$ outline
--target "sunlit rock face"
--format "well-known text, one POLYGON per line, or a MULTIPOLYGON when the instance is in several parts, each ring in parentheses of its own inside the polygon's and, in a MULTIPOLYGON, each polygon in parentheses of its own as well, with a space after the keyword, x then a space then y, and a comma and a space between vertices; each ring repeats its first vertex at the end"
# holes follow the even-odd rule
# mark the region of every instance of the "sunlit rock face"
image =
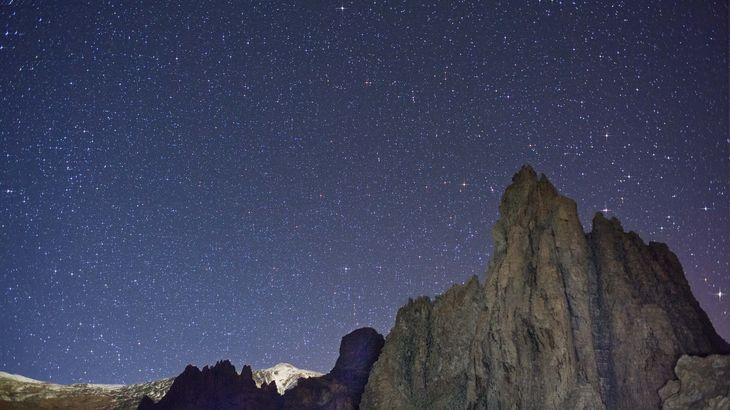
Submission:
POLYGON ((616 219, 608 220, 598 213, 594 219, 592 233, 584 234, 574 200, 561 196, 545 176, 538 177, 534 170, 526 166, 516 174, 501 200, 500 217, 493 230, 494 252, 483 286, 475 279, 452 288, 433 301, 421 297, 401 308, 363 395, 362 409, 438 409, 442 408, 543 409, 647 409, 660 407, 659 389, 672 377, 672 368, 681 354, 705 354, 728 351, 728 345, 716 334, 708 318, 693 297, 676 256, 663 244, 646 244, 633 232, 626 233, 616 219))

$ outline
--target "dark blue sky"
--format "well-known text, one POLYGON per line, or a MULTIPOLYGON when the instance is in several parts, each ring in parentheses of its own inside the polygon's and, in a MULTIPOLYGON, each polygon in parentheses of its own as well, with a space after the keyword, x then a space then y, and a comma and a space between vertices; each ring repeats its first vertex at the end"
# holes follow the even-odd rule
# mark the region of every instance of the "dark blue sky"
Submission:
POLYGON ((526 162, 547 175, 563 193, 577 200, 586 231, 593 213, 603 208, 648 240, 667 242, 679 256, 695 294, 724 338, 730 337, 730 283, 728 121, 728 39, 727 2, 559 2, 271 1, 119 2, 2 0, 0 8, 0 346, 0 370, 58 382, 137 382, 178 374, 187 363, 207 364, 223 358, 261 368, 283 361, 325 372, 334 364, 341 335, 366 324, 387 334, 398 309, 409 297, 437 294, 475 274, 483 278, 492 247, 490 230, 498 215, 498 200, 513 173, 526 162))

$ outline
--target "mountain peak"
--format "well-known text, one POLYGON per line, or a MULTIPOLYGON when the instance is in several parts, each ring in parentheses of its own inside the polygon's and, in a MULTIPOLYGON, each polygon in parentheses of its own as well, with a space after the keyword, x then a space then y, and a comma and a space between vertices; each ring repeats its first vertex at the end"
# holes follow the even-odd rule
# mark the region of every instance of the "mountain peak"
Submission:
POLYGON ((524 164, 513 176, 512 179, 512 183, 510 186, 520 187, 521 186, 533 186, 537 184, 541 184, 550 187, 554 187, 545 174, 540 173, 538 174, 532 166, 528 164, 524 164))
POLYGON ((494 250, 484 285, 474 292, 469 285, 457 285, 431 303, 409 303, 398 312, 396 323, 371 374, 363 399, 363 409, 392 408, 567 408, 576 409, 659 408, 658 390, 672 377, 672 367, 682 354, 703 355, 727 351, 727 345, 718 335, 693 296, 676 256, 664 245, 646 244, 633 232, 625 233, 618 219, 595 215, 592 233, 586 234, 581 226, 575 201, 561 195, 544 175, 539 176, 531 166, 524 166, 514 175, 501 200, 499 218, 493 229, 494 250))
POLYGON ((258 386, 269 383, 275 382, 279 393, 283 395, 286 391, 296 386, 299 380, 303 378, 320 377, 322 373, 306 370, 302 370, 291 364, 282 362, 277 364, 270 368, 257 370, 253 374, 253 378, 258 386))
POLYGON ((583 234, 578 216, 576 203, 571 199, 560 195, 557 190, 545 175, 539 176, 531 166, 525 165, 512 177, 512 183, 505 189, 499 208, 499 218, 492 231, 495 249, 490 264, 490 269, 501 261, 510 243, 522 242, 525 235, 532 237, 531 233, 539 231, 578 229, 583 234))
POLYGON ((513 176, 512 181, 515 182, 519 180, 537 180, 537 173, 532 166, 528 164, 524 164, 513 176))
POLYGON ((594 216, 592 223, 593 225, 593 232, 597 229, 610 229, 614 231, 623 233, 624 229, 619 219, 615 217, 608 218, 601 212, 597 212, 594 216))

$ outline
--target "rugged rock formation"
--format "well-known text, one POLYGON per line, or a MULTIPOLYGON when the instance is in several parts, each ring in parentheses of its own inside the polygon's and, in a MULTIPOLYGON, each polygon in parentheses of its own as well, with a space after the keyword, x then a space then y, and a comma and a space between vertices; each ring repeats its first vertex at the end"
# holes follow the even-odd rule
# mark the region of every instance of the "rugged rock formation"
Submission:
POLYGON ((384 337, 371 328, 361 328, 343 337, 337 362, 331 372, 321 377, 300 378, 295 386, 285 392, 283 396, 278 393, 275 381, 263 383, 259 389, 249 366, 245 366, 239 376, 229 361, 218 362, 213 368, 206 367, 201 370, 193 366, 188 366, 182 374, 176 378, 169 391, 157 404, 150 398, 145 397, 139 406, 140 410, 154 409, 243 410, 292 409, 346 410, 357 409, 372 366, 377 359, 384 342, 384 337))
POLYGON ((327 375, 315 378, 301 379, 297 386, 287 391, 284 396, 284 408, 302 410, 344 410, 357 409, 371 369, 373 364, 377 360, 384 343, 384 337, 371 328, 363 328, 354 331, 343 337, 340 345, 339 356, 333 369, 327 375))
POLYGON ((635 233, 625 233, 617 220, 606 220, 600 213, 593 220, 593 231, 586 236, 579 221, 575 202, 560 195, 544 175, 540 179, 530 167, 524 167, 515 177, 503 196, 499 219, 493 230, 495 249, 483 287, 476 279, 452 288, 434 301, 421 297, 400 309, 395 325, 372 372, 363 397, 363 409, 438 409, 442 408, 539 409, 647 409, 660 407, 659 388, 671 377, 673 365, 681 354, 705 354, 728 351, 728 345, 719 337, 691 293, 678 260, 664 244, 644 244, 635 233))
POLYGON ((730 356, 713 355, 706 357, 682 356, 678 361, 675 367, 675 373, 678 379, 669 381, 659 392, 663 402, 662 409, 667 410, 730 410, 730 356))
POLYGON ((235 367, 228 361, 221 361, 212 367, 206 366, 201 370, 194 366, 188 365, 182 374, 177 377, 166 395, 157 404, 147 396, 139 403, 139 410, 155 409, 184 410, 215 410, 224 409, 261 410, 276 409, 281 406, 281 397, 278 393, 274 382, 257 387, 250 366, 244 366, 240 375, 236 373, 235 367))
POLYGON ((598 269, 605 314, 606 326, 611 330, 609 335, 611 382, 619 408, 641 408, 658 407, 657 389, 672 377, 674 365, 682 354, 699 355, 728 352, 727 344, 717 335, 708 318, 692 294, 678 259, 664 244, 651 242, 647 247, 635 233, 624 233, 617 219, 607 220, 599 214, 593 220, 593 231, 589 237, 598 269))
MULTIPOLYGON (((137 408, 141 399, 146 395, 157 401, 165 395, 175 379, 170 378, 138 384, 122 385, 80 384, 62 385, 43 382, 16 375, 0 372, 0 409, 77 409, 91 410, 98 409, 132 410, 137 408)), ((280 395, 295 386, 299 378, 323 376, 321 373, 299 369, 287 363, 280 363, 270 368, 255 370, 252 377, 257 387, 275 381, 280 395)))
POLYGON ((371 373, 362 404, 362 408, 383 409, 462 409, 468 401, 467 395, 474 394, 464 387, 474 385, 474 366, 472 355, 477 327, 485 321, 484 293, 475 277, 465 285, 453 287, 433 302, 424 297, 412 300, 398 312, 395 325, 388 336, 382 352, 371 373))
MULTIPOLYGON (((676 256, 664 244, 643 242, 634 232, 626 233, 618 221, 596 214, 591 232, 585 235, 573 201, 560 195, 547 179, 526 166, 514 178, 501 200, 500 217, 493 230, 495 249, 483 286, 476 277, 464 284, 454 286, 433 301, 423 297, 412 300, 398 311, 395 326, 386 339, 370 328, 359 329, 343 337, 337 362, 329 374, 300 380, 282 396, 273 380, 294 381, 291 368, 275 371, 258 381, 247 365, 239 376, 228 361, 201 370, 189 365, 158 403, 145 396, 139 409, 261 409, 334 410, 375 409, 658 409, 730 409, 730 356, 689 357, 730 352, 728 344, 717 334, 692 294, 676 256)), ((118 399, 120 386, 76 390, 76 398, 63 401, 10 401, 10 408, 53 408, 126 408, 118 399)), ((34 400, 34 386, 4 391, 0 382, 0 407, 21 390, 34 400)), ((29 384, 16 377, 12 382, 29 384)))

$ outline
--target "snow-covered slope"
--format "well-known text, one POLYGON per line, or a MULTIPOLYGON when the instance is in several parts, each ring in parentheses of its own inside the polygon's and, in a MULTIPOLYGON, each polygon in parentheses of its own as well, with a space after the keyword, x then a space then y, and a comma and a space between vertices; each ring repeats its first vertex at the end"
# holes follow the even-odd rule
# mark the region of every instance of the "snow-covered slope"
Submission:
POLYGON ((270 368, 253 371, 253 377, 258 387, 263 383, 270 383, 272 380, 276 382, 278 392, 283 395, 285 391, 295 386, 299 378, 319 377, 323 374, 317 372, 299 369, 288 363, 280 363, 270 368))
POLYGON ((21 382, 26 383, 42 383, 44 382, 40 381, 34 379, 28 378, 24 376, 12 374, 0 371, 0 380, 4 380, 21 382))

